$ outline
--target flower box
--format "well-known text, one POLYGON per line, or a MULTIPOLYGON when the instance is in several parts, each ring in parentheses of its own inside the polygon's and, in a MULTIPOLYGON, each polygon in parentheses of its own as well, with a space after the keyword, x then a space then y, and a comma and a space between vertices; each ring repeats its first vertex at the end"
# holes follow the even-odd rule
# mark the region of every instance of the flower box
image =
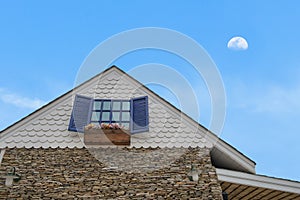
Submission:
POLYGON ((130 134, 127 130, 121 129, 96 129, 90 128, 92 129, 86 129, 85 127, 84 138, 84 143, 87 145, 130 145, 130 134))

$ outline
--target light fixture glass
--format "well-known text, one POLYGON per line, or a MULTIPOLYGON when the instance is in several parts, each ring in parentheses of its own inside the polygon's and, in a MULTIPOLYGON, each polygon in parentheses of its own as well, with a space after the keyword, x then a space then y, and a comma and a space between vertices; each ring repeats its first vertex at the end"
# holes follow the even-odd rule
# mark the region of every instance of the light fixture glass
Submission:
POLYGON ((188 175, 190 181, 193 181, 198 182, 199 178, 199 170, 193 165, 192 164, 191 169, 188 175))

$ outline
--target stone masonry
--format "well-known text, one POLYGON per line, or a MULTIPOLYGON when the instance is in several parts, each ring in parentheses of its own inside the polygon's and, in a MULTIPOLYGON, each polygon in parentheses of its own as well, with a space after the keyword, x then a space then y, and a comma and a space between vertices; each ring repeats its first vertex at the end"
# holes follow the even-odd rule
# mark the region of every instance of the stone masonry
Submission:
MULTIPOLYGON (((34 149, 16 148, 6 150, 0 169, 0 199, 206 199, 217 199, 221 200, 221 188, 218 182, 215 168, 212 166, 208 148, 191 148, 185 149, 185 152, 167 165, 147 171, 141 170, 130 170, 126 168, 119 170, 112 166, 108 166, 106 162, 100 159, 96 159, 97 155, 92 153, 90 149, 84 148, 80 149, 76 148, 49 148, 45 149, 41 148, 34 149), (15 167, 17 173, 22 176, 21 180, 13 183, 10 187, 5 186, 5 179, 2 177, 8 172, 11 167, 15 167), (199 181, 195 182, 188 179, 188 174, 192 165, 196 166, 199 171, 199 181)), ((144 151, 153 151, 159 153, 166 153, 158 148, 147 149, 137 148, 128 149, 123 147, 123 151, 137 154, 144 151)), ((102 152, 113 155, 115 150, 109 148, 102 152)), ((126 160, 126 156, 121 156, 118 160, 123 159, 124 163, 132 161, 126 160)), ((154 163, 159 162, 159 159, 151 161, 154 166, 159 166, 154 163)), ((140 165, 133 165, 129 163, 131 167, 140 167, 140 165)), ((136 157, 134 163, 139 163, 136 157)), ((171 149, 166 150, 171 152, 171 149)))

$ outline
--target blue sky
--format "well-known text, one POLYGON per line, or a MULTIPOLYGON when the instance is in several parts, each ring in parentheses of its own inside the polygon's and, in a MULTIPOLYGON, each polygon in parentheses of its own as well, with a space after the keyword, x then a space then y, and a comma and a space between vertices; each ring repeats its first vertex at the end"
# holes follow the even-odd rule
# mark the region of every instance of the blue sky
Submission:
MULTIPOLYGON (((35 110, 39 106, 50 101, 69 90, 73 87, 79 69, 84 60, 98 44, 113 35, 130 29, 146 27, 160 27, 176 30, 194 39, 207 51, 217 66, 223 79, 227 98, 227 113, 223 131, 220 137, 257 162, 257 173, 300 181, 299 167, 300 163, 300 153, 298 121, 300 116, 300 58, 298 48, 300 44, 299 14, 299 1, 284 1, 190 1, 186 2, 174 1, 62 1, 0 1, 0 65, 1 69, 0 90, 0 129, 3 129, 35 110), (248 41, 249 47, 246 51, 234 51, 227 48, 227 42, 234 36, 242 36, 248 41)), ((136 66, 153 62, 167 65, 185 74, 187 78, 192 74, 191 67, 181 59, 165 52, 150 50, 143 50, 126 55, 112 63, 127 71, 136 66)), ((199 86, 200 110, 200 123, 209 126, 210 108, 209 98, 203 81, 199 80, 199 86)), ((155 86, 150 86, 171 102, 173 98, 168 91, 155 86)))

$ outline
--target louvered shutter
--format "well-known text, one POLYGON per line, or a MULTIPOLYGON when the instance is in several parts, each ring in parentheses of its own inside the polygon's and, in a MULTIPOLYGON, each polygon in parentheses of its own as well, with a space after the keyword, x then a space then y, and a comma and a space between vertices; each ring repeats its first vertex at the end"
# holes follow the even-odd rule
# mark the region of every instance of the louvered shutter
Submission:
POLYGON ((68 130, 70 131, 81 132, 83 133, 84 131, 84 126, 85 126, 90 123, 91 113, 92 112, 93 100, 92 98, 80 95, 76 95, 75 98, 71 117, 68 130))
POLYGON ((135 98, 131 99, 131 120, 130 127, 131 133, 135 133, 144 132, 149 130, 149 126, 148 107, 148 97, 147 96, 143 97, 135 98))

